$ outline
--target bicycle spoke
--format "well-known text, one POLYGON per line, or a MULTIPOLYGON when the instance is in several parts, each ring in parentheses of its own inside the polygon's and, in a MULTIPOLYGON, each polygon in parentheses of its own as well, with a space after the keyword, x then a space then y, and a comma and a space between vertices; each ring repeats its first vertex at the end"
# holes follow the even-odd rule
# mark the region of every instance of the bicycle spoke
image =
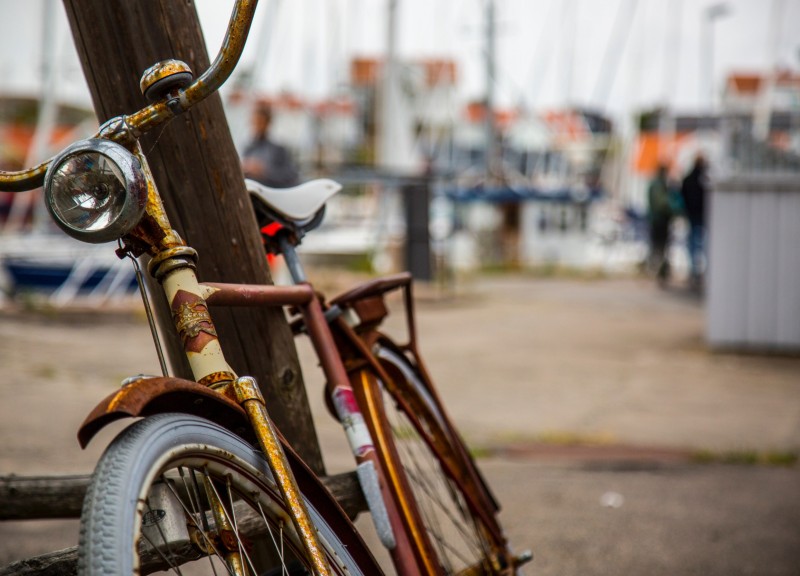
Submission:
POLYGON ((447 574, 474 573, 494 573, 491 563, 492 551, 481 523, 474 517, 460 488, 449 476, 426 438, 435 438, 439 434, 438 423, 429 421, 423 414, 416 413, 413 417, 406 413, 406 405, 402 402, 395 402, 393 395, 396 391, 391 392, 379 380, 384 396, 384 412, 393 435, 401 464, 414 493, 426 532, 438 556, 439 562, 447 574))
POLYGON ((279 547, 270 524, 267 519, 260 501, 258 503, 259 511, 267 528, 275 549, 278 553, 282 568, 282 574, 287 574, 287 570, 283 547, 283 533, 282 529, 283 525, 281 523, 279 538, 281 543, 279 547))
POLYGON ((152 540, 144 534, 142 536, 152 548, 156 553, 164 562, 168 566, 175 572, 180 575, 182 574, 179 567, 175 564, 171 558, 168 558, 152 540))
POLYGON ((230 475, 226 479, 226 485, 230 507, 231 520, 234 528, 234 532, 236 535, 240 554, 244 554, 250 568, 254 575, 258 573, 257 572, 244 546, 240 536, 239 528, 234 505, 233 497, 230 480, 230 475))
MULTIPOLYGON (((189 501, 192 511, 191 517, 193 518, 193 523, 195 517, 200 515, 201 506, 197 487, 196 476, 192 470, 191 475, 192 480, 190 484, 186 478, 186 472, 184 466, 178 467, 178 473, 181 479, 189 501)), ((206 555, 210 566, 214 576, 218 576, 215 564, 211 555, 206 555)), ((208 530, 207 519, 203 513, 202 518, 204 529, 200 531, 205 535, 205 530, 208 530)), ((182 505, 184 503, 179 499, 182 505)))
MULTIPOLYGON (((431 489, 430 483, 423 480, 424 474, 417 471, 413 472, 407 468, 407 474, 424 493, 427 497, 425 500, 428 504, 430 511, 427 517, 429 524, 435 525, 431 531, 439 534, 443 532, 439 519, 440 515, 430 507, 436 507, 450 522, 450 524, 461 537, 467 546, 479 546, 477 540, 462 527, 463 519, 456 518, 451 511, 431 489)), ((448 546, 452 549, 452 545, 448 546)))
MULTIPOLYGON (((473 539, 461 526, 465 519, 470 519, 471 515, 460 506, 456 496, 449 487, 446 488, 454 504, 458 505, 462 518, 456 518, 448 507, 444 504, 439 496, 439 489, 431 482, 431 478, 436 479, 444 477, 444 473, 435 461, 429 468, 435 472, 431 474, 424 473, 423 464, 419 463, 417 455, 413 452, 409 442, 400 442, 413 466, 413 471, 409 466, 405 467, 411 479, 424 491, 431 503, 436 505, 447 517, 468 545, 477 545, 477 540, 473 539)), ((427 456, 433 461, 432 455, 427 456)))

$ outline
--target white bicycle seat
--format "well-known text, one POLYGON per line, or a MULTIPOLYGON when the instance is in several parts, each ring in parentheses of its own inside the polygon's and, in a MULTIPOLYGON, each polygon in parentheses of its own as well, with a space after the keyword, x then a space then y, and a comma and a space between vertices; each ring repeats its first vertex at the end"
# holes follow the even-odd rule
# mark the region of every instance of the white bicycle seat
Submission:
POLYGON ((309 181, 294 187, 286 188, 272 188, 249 179, 245 179, 246 187, 249 193, 264 203, 270 209, 292 221, 305 221, 312 217, 323 207, 327 200, 335 194, 342 188, 340 184, 330 179, 317 179, 309 181))

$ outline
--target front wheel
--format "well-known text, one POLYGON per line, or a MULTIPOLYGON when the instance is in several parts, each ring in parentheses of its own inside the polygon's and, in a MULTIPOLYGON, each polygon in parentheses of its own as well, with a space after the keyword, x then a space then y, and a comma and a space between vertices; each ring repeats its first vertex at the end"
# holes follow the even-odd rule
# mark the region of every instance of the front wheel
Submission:
MULTIPOLYGON (((103 576, 153 573, 257 575, 278 574, 311 574, 309 564, 303 556, 303 548, 288 514, 288 507, 280 495, 261 453, 227 430, 201 418, 180 414, 160 414, 137 422, 125 430, 110 444, 95 470, 84 504, 81 519, 78 574, 103 576)), ((334 574, 372 574, 373 567, 362 570, 351 552, 361 545, 352 541, 351 526, 328 506, 304 498, 322 546, 334 574)))

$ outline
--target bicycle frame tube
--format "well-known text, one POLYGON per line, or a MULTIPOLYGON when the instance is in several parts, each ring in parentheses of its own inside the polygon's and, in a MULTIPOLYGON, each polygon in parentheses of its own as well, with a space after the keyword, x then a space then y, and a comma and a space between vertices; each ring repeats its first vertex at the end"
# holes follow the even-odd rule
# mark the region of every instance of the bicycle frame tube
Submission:
POLYGON ((218 388, 223 394, 234 397, 245 410, 280 491, 288 505, 292 518, 316 574, 323 576, 330 573, 306 509, 275 430, 269 418, 264 400, 254 380, 248 377, 238 378, 225 360, 205 298, 208 289, 201 287, 196 278, 191 248, 173 248, 156 256, 151 263, 151 272, 160 280, 172 312, 173 320, 196 380, 201 383, 218 388))
POLYGON ((303 546, 316 574, 324 576, 330 573, 304 503, 275 430, 269 418, 265 402, 254 380, 248 377, 238 378, 225 359, 206 301, 207 288, 201 287, 195 273, 196 251, 186 245, 172 228, 153 180, 146 160, 137 142, 134 149, 147 175, 148 193, 144 216, 135 229, 125 237, 128 250, 150 253, 153 257, 149 265, 149 273, 159 281, 166 296, 174 324, 196 381, 219 390, 224 395, 235 398, 245 410, 280 491, 288 505, 292 521, 300 536, 303 546))
MULTIPOLYGON (((201 287, 205 290, 206 300, 210 306, 297 306, 303 316, 308 333, 328 383, 328 391, 357 463, 372 463, 377 471, 382 469, 372 441, 372 437, 356 402, 348 375, 319 301, 311 285, 301 284, 290 286, 272 286, 220 283, 203 283, 201 287)), ((409 511, 402 515, 386 481, 379 484, 395 543, 388 551, 399 572, 408 576, 421 574, 419 566, 423 559, 407 535, 409 527, 405 522, 409 511)), ((401 500, 400 506, 408 505, 401 500)), ((434 573, 429 569, 426 573, 434 573)))

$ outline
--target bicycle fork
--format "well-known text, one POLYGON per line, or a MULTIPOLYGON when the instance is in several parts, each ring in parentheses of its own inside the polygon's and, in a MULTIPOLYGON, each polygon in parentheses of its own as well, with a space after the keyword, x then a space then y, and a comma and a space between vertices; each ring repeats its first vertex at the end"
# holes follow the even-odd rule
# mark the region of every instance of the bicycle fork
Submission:
MULTIPOLYGON (((229 397, 235 398, 245 411, 267 461, 275 482, 288 507, 291 519, 315 574, 319 576, 328 576, 331 572, 319 542, 308 512, 286 458, 276 431, 268 415, 265 401, 254 378, 238 377, 224 358, 205 298, 207 290, 200 285, 195 274, 194 262, 196 253, 190 248, 182 246, 162 252, 151 261, 150 273, 161 282, 171 309, 174 321, 196 381, 211 387, 229 397)), ((243 566, 241 558, 232 558, 227 562, 232 569, 243 566)))

